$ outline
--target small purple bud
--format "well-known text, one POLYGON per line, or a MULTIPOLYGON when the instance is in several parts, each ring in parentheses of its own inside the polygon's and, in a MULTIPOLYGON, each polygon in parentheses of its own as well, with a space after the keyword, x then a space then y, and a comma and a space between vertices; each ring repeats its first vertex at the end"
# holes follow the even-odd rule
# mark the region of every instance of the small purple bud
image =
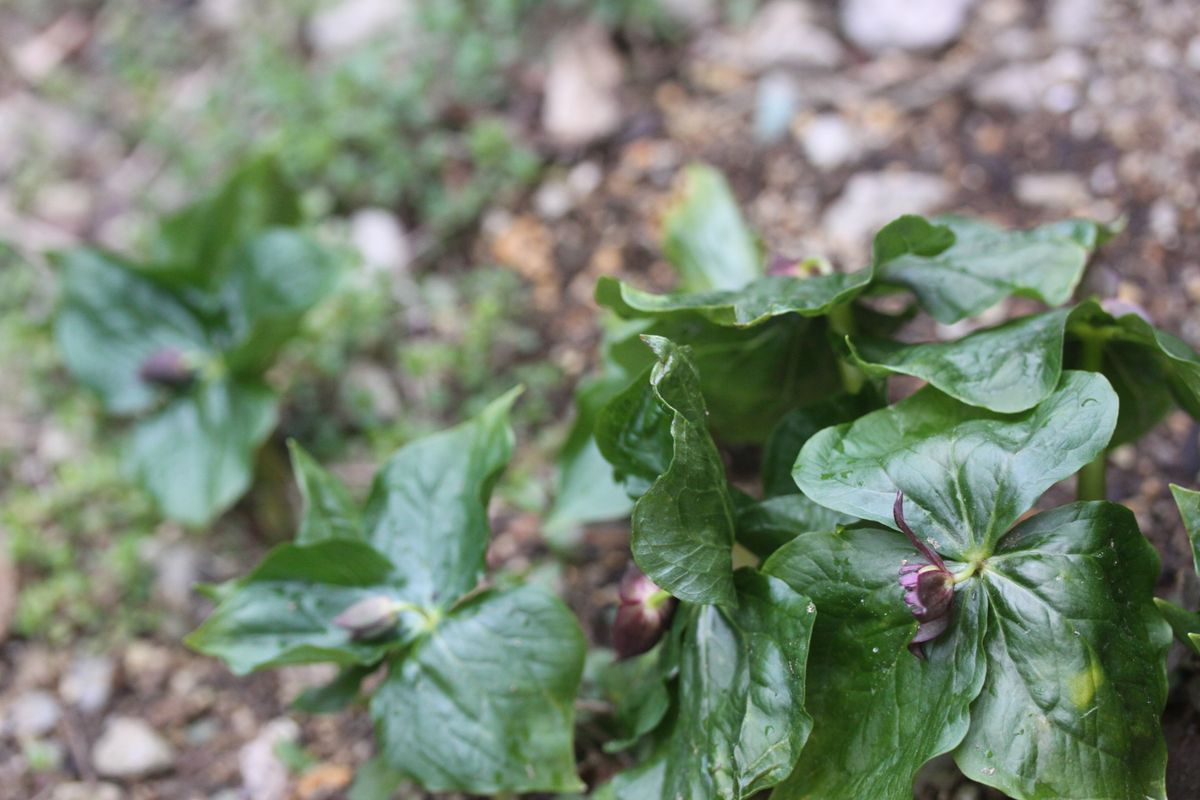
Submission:
POLYGON ((352 640, 364 640, 377 638, 393 629, 399 620, 399 608, 394 598, 382 595, 365 598, 349 606, 334 618, 333 623, 348 632, 352 640))
POLYGON ((1105 298, 1100 304, 1103 310, 1112 316, 1118 318, 1132 314, 1136 315, 1149 324, 1153 324, 1153 321, 1148 312, 1138 304, 1116 298, 1105 298))
POLYGON ((919 658, 924 658, 923 643, 932 640, 947 630, 951 617, 954 595, 954 576, 949 572, 940 556, 925 543, 919 540, 904 520, 902 491, 897 493, 893 511, 896 524, 912 543, 930 563, 905 563, 900 567, 898 581, 904 591, 903 599, 919 623, 916 633, 908 646, 911 653, 919 658))
POLYGON ((168 347, 153 351, 139 366, 138 375, 143 382, 174 389, 186 388, 196 377, 196 369, 184 352, 176 348, 168 347))
POLYGON ((825 259, 818 257, 812 257, 804 259, 793 259, 777 254, 771 257, 768 263, 767 274, 771 276, 785 276, 797 278, 807 278, 822 275, 826 275, 832 273, 832 265, 825 259))
POLYGON ((625 659, 647 652, 660 640, 668 628, 677 604, 676 598, 662 590, 634 566, 630 565, 622 579, 619 588, 620 601, 612 630, 613 647, 619 659, 625 659))

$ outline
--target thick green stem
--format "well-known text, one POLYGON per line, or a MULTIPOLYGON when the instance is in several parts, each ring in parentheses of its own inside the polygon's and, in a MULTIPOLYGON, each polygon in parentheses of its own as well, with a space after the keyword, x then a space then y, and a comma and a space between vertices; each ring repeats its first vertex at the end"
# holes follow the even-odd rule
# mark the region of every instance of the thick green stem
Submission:
MULTIPOLYGON (((827 316, 831 331, 843 340, 854 332, 854 324, 852 308, 850 302, 832 307, 827 316)), ((860 369, 848 360, 848 355, 838 358, 838 366, 845 391, 850 394, 857 394, 862 388, 866 381, 866 376, 860 369)))
MULTIPOLYGON (((1107 448, 1094 461, 1082 467, 1077 477, 1077 499, 1081 501, 1098 501, 1107 499, 1107 448)), ((1081 342, 1082 346, 1080 364, 1082 369, 1095 372, 1102 372, 1103 364, 1103 339, 1095 336, 1083 336, 1081 342)))

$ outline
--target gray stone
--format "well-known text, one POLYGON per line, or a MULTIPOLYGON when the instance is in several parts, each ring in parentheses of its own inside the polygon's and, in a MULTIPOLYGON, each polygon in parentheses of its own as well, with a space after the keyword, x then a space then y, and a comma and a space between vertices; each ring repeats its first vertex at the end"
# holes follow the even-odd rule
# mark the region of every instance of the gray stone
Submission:
POLYGON ((412 4, 403 0, 345 0, 323 9, 312 17, 307 28, 309 41, 319 55, 329 55, 350 50, 383 34, 399 35, 411 28, 412 4))
POLYGON ((55 728, 61 717, 61 710, 57 701, 51 693, 41 690, 33 690, 18 696, 13 702, 8 714, 8 727, 11 733, 20 737, 38 737, 46 734, 55 728))
POLYGON ((57 785, 50 796, 50 800, 123 800, 124 794, 118 785, 106 782, 68 782, 57 785))
POLYGON ((873 52, 896 50, 922 51, 936 49, 950 44, 962 33, 975 0, 844 0, 841 6, 840 22, 844 33, 858 47, 873 52))
POLYGON ((1073 45, 1089 44, 1097 40, 1103 33, 1103 14, 1108 0, 1051 0, 1047 9, 1046 18, 1051 34, 1060 44, 1073 45))
POLYGON ((622 79, 622 65, 605 29, 599 25, 587 24, 566 33, 554 44, 549 59, 541 124, 549 137, 558 145, 568 147, 583 146, 607 136, 616 131, 621 121, 621 110, 617 92, 622 79))
POLYGON ((799 104, 800 96, 795 80, 791 75, 781 71, 771 71, 760 78, 757 88, 754 127, 755 139, 760 142, 769 144, 777 142, 787 134, 799 104))
POLYGON ((1019 176, 1015 182, 1014 191, 1018 201, 1026 205, 1061 211, 1080 210, 1091 202, 1091 198, 1085 180, 1074 173, 1057 172, 1055 173, 1033 173, 1019 176))
POLYGON ((380 208, 365 208, 354 213, 350 220, 351 236, 353 243, 360 253, 366 266, 374 271, 396 273, 405 271, 412 259, 412 247, 404 227, 398 218, 388 210, 380 208))
POLYGON ((805 125, 802 132, 802 144, 807 161, 821 171, 830 171, 857 160, 863 151, 862 137, 859 130, 837 114, 829 113, 816 116, 805 125))
POLYGON ((99 775, 112 778, 136 778, 166 772, 173 768, 176 754, 172 746, 145 721, 129 717, 112 717, 107 720, 104 731, 92 749, 92 762, 99 775))
POLYGON ((239 753, 239 764, 245 796, 251 800, 287 800, 289 771, 277 754, 279 745, 288 742, 293 742, 299 737, 299 728, 295 722, 285 717, 268 722, 254 739, 242 747, 239 753))
POLYGON ((820 26, 806 3, 795 0, 775 0, 766 4, 756 13, 739 41, 741 60, 753 69, 764 70, 779 66, 796 66, 835 67, 843 60, 843 48, 834 35, 820 26))
POLYGON ((1042 62, 1011 64, 982 76, 970 87, 973 100, 983 105, 1000 106, 1022 113, 1034 111, 1041 107, 1060 113, 1074 108, 1079 102, 1082 83, 1088 76, 1090 67, 1086 58, 1078 50, 1066 49, 1042 62))
POLYGON ((848 181, 842 193, 826 210, 823 217, 823 229, 830 238, 832 246, 842 255, 859 255, 874 234, 887 223, 907 213, 922 214, 927 213, 947 203, 952 197, 951 185, 939 176, 925 173, 899 172, 856 173, 848 181))
POLYGON ((59 692, 63 700, 79 709, 82 713, 91 714, 102 711, 109 703, 115 682, 116 668, 112 660, 103 656, 84 656, 75 660, 66 670, 59 682, 59 692))

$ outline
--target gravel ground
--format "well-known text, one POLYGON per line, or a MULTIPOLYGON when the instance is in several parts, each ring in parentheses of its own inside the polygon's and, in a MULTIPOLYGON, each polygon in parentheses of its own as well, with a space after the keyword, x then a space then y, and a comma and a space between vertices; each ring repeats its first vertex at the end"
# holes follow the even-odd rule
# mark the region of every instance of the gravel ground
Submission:
MULTIPOLYGON (((789 256, 828 253, 844 268, 863 261, 867 234, 902 211, 958 210, 1021 225, 1077 214, 1126 222, 1125 232, 1102 251, 1088 278, 1089 290, 1142 304, 1160 326, 1200 346, 1200 197, 1200 17, 1192 0, 1053 0, 943 0, 917 15, 906 0, 765 3, 745 27, 715 21, 711 1, 675 0, 687 34, 672 43, 609 35, 594 26, 562 30, 544 58, 528 65, 508 111, 552 165, 539 185, 515 206, 491 209, 461 247, 461 256, 500 261, 527 279, 552 359, 569 377, 586 372, 597 336, 591 290, 597 275, 615 273, 649 285, 666 285, 671 275, 657 252, 657 220, 682 164, 701 158, 725 170, 770 249, 789 256)), ((0 798, 225 800, 341 797, 354 766, 370 753, 369 724, 361 712, 316 719, 287 713, 289 699, 328 673, 296 668, 242 680, 181 648, 177 637, 203 616, 201 600, 187 596, 170 608, 159 635, 97 646, 87 641, 66 649, 15 637, 0 646, 0 798)), ((0 236, 29 251, 78 240, 118 241, 131 198, 156 179, 137 144, 121 140, 120 108, 95 120, 55 103, 40 74, 89 58, 85 37, 60 20, 57 29, 4 34, 9 64, 0 86, 0 236), (31 200, 4 188, 3 177, 33 140, 52 152, 50 175, 31 200)), ((1116 451, 1109 491, 1132 509, 1164 557, 1162 592, 1193 604, 1199 596, 1188 546, 1166 487, 1169 480, 1194 485, 1200 465, 1195 424, 1177 413, 1137 446, 1116 451)), ((583 557, 562 572, 567 594, 598 642, 624 556, 624 530, 602 525, 589 532, 583 557)), ((1176 652, 1176 686, 1167 715, 1171 797, 1200 797, 1200 672, 1176 652)), ((198 579, 227 578, 242 560, 212 554, 232 536, 240 555, 264 548, 232 527, 221 538, 168 547, 152 562, 161 573, 198 579)), ((531 559, 541 553, 536 519, 498 507, 496 560, 531 559)), ((937 763, 919 781, 921 798, 964 800, 993 796, 937 763)), ((35 430, 15 452, 35 475, 47 452, 35 430)), ((394 246, 395 228, 358 225, 362 248, 394 246)), ((587 752, 584 777, 603 778, 615 765, 587 752)), ((34 429, 46 422, 23 412, 18 422, 34 429)), ((914 335, 956 335, 962 331, 929 328, 914 335)), ((0 612, 4 607, 5 565, 0 563, 0 612)))

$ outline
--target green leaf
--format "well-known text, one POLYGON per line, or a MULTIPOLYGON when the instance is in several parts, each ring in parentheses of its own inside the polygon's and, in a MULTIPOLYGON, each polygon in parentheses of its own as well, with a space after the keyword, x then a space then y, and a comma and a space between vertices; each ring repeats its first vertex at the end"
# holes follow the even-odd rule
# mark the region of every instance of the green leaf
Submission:
POLYGON ((877 260, 879 281, 908 287, 924 308, 940 322, 948 324, 977 315, 1011 295, 1032 297, 1055 307, 1068 301, 1081 278, 1091 251, 1109 235, 1105 226, 1080 220, 1045 225, 1029 231, 1007 231, 982 221, 955 217, 938 217, 924 229, 914 224, 913 230, 923 235, 911 237, 920 247, 890 250, 877 260), (939 249, 931 243, 946 240, 940 229, 948 229, 953 235, 952 244, 939 249))
POLYGON ((508 411, 520 392, 519 387, 490 403, 475 419, 403 446, 377 474, 365 509, 364 528, 367 540, 392 561, 404 583, 404 599, 422 606, 447 606, 474 588, 484 573, 486 548, 490 535, 486 507, 495 482, 511 457, 514 438, 508 420, 508 411))
POLYGON ((1167 697, 1165 658, 1171 635, 1151 600, 1160 562, 1127 508, 1107 503, 1079 503, 1043 513, 1023 522, 1003 539, 980 573, 988 599, 987 682, 971 710, 971 730, 954 756, 967 776, 1024 800, 1071 797, 1119 800, 1165 797, 1166 749, 1159 720, 1167 697))
POLYGON ((132 414, 151 408, 162 393, 141 380, 138 374, 142 362, 154 352, 169 348, 206 357, 210 347, 207 332, 194 313, 165 288, 133 272, 129 265, 113 256, 94 250, 80 249, 57 254, 55 259, 62 270, 62 294, 55 324, 57 342, 67 368, 80 381, 98 393, 108 411, 119 414, 132 414))
POLYGON ((622 800, 684 797, 693 800, 747 798, 780 782, 793 768, 813 725, 804 707, 805 669, 815 614, 807 597, 790 590, 783 582, 745 568, 735 575, 739 601, 736 609, 689 605, 681 606, 674 624, 682 627, 675 705, 658 746, 647 762, 613 779, 614 796, 622 800))
POLYGON ((621 378, 598 378, 588 382, 577 390, 575 398, 576 416, 566 441, 558 455, 555 501, 542 527, 551 544, 564 544, 568 532, 581 524, 625 517, 630 513, 633 504, 623 487, 613 476, 613 470, 600 451, 594 434, 598 412, 627 382, 621 378))
POLYGON ((382 756, 376 755, 360 766, 356 772, 354 781, 348 793, 348 800, 391 800, 405 779, 403 775, 389 767, 382 756))
POLYGON ((1163 618, 1169 625, 1176 639, 1200 656, 1200 614, 1189 611, 1166 600, 1155 597, 1154 601, 1163 618))
POLYGON ((905 344, 887 340, 851 337, 848 341, 852 354, 863 369, 872 375, 907 374, 926 381, 948 395, 968 404, 1004 413, 1024 411, 1042 401, 1057 385, 1061 374, 1065 325, 1070 311, 1061 310, 1030 316, 977 332, 955 341, 905 344))
POLYGON ((798 493, 799 489, 792 476, 792 470, 801 449, 807 440, 825 428, 852 420, 881 407, 886 402, 873 391, 864 391, 857 394, 839 394, 832 398, 792 411, 780 420, 767 441, 764 449, 762 470, 763 492, 766 497, 798 493))
POLYGON ((793 775, 773 793, 774 800, 799 800, 803 798, 871 798, 875 800, 912 800, 914 775, 927 760, 954 749, 968 732, 970 705, 984 683, 985 669, 982 653, 986 606, 976 581, 965 583, 956 590, 953 627, 939 638, 925 644, 926 660, 915 658, 907 649, 918 625, 905 604, 897 581, 899 566, 916 555, 910 544, 896 532, 857 528, 830 533, 806 533, 781 548, 764 564, 764 571, 810 596, 818 611, 808 661, 807 705, 813 717, 813 733, 793 775))
POLYGON ((1006 416, 969 406, 928 387, 893 406, 862 417, 854 423, 826 429, 808 441, 796 462, 794 478, 804 493, 822 505, 858 518, 893 526, 892 508, 897 490, 904 491, 909 524, 942 553, 965 561, 986 555, 1010 526, 1054 483, 1068 477, 1105 450, 1117 418, 1117 397, 1100 374, 1066 371, 1055 390, 1037 408, 1006 416))
POLYGON ((583 668, 585 642, 574 616, 558 599, 536 589, 521 588, 507 591, 486 591, 453 608, 435 629, 412 645, 411 651, 391 664, 388 677, 371 700, 371 711, 379 732, 381 751, 391 768, 433 791, 464 791, 482 795, 498 792, 571 791, 583 788, 575 773, 572 741, 574 701, 583 668))
POLYGON ((300 694, 290 705, 293 710, 311 714, 325 714, 339 712, 356 701, 359 697, 362 683, 379 665, 355 665, 342 668, 334 679, 323 685, 307 689, 300 694))
POLYGON ((738 289, 762 275, 763 260, 756 238, 741 215, 736 200, 723 176, 714 168, 701 164, 693 164, 686 169, 683 193, 665 215, 663 248, 665 256, 679 272, 682 287, 688 290, 738 289))
POLYGON ((234 374, 258 376, 273 363, 281 347, 297 333, 303 316, 332 290, 337 271, 335 263, 328 252, 304 234, 284 229, 271 229, 249 240, 233 254, 226 279, 220 288, 225 310, 228 341, 223 346, 227 366, 234 374))
POLYGON ((165 278, 200 285, 212 285, 222 278, 235 251, 247 239, 271 227, 293 227, 299 225, 302 219, 298 193, 286 178, 274 158, 264 157, 244 164, 213 196, 200 201, 168 217, 161 225, 159 236, 152 246, 150 265, 141 269, 165 278))
POLYGON ((659 295, 639 290, 608 276, 600 277, 596 290, 596 303, 627 319, 646 317, 660 318, 683 314, 699 316, 719 326, 740 328, 753 327, 783 315, 822 316, 834 307, 848 302, 861 293, 872 281, 872 269, 866 269, 851 273, 835 273, 802 278, 786 276, 771 276, 759 278, 740 289, 659 295))
POLYGON ((333 619, 348 607, 367 597, 381 595, 398 596, 391 564, 373 548, 360 541, 331 539, 306 546, 286 544, 275 547, 255 570, 235 584, 208 619, 185 640, 189 647, 224 660, 235 673, 242 674, 271 666, 328 661, 345 666, 374 664, 403 640, 354 641, 346 631, 333 624, 333 619))
POLYGON ((202 383, 186 394, 173 399, 165 408, 137 424, 129 443, 127 459, 137 479, 152 494, 163 513, 173 519, 192 526, 203 526, 232 505, 251 485, 256 452, 276 425, 276 399, 268 388, 260 384, 213 381, 202 383))
POLYGON ((666 685, 667 675, 663 668, 661 646, 634 658, 608 663, 599 674, 599 683, 605 697, 613 706, 613 716, 621 738, 607 742, 604 747, 605 752, 618 752, 632 746, 656 728, 668 712, 670 705, 670 696, 666 685))
POLYGON ((731 557, 734 534, 732 506, 727 487, 723 462, 706 428, 706 413, 698 375, 687 348, 680 348, 664 338, 647 337, 647 341, 660 360, 653 369, 649 380, 658 403, 669 416, 673 450, 669 466, 638 501, 633 510, 631 548, 636 563, 654 583, 683 600, 701 603, 735 603, 731 557))
POLYGON ((1172 483, 1169 487, 1180 513, 1184 527, 1190 541, 1192 550, 1195 570, 1200 575, 1200 492, 1188 489, 1172 483))
POLYGON ((295 440, 289 440, 288 444, 293 471, 303 502, 302 516, 296 538, 297 544, 309 544, 329 538, 363 539, 360 511, 344 485, 332 474, 319 465, 295 440))
POLYGON ((613 476, 623 487, 630 498, 640 497, 658 477, 668 470, 673 454, 673 441, 671 432, 672 416, 669 409, 664 407, 651 384, 652 367, 647 367, 634 381, 613 396, 598 412, 595 424, 595 436, 598 450, 609 465, 613 476))
POLYGON ((819 505, 804 495, 798 493, 776 496, 760 501, 754 501, 747 497, 743 502, 737 504, 735 519, 736 540, 760 558, 765 558, 802 533, 833 530, 838 526, 855 522, 853 518, 819 505))

